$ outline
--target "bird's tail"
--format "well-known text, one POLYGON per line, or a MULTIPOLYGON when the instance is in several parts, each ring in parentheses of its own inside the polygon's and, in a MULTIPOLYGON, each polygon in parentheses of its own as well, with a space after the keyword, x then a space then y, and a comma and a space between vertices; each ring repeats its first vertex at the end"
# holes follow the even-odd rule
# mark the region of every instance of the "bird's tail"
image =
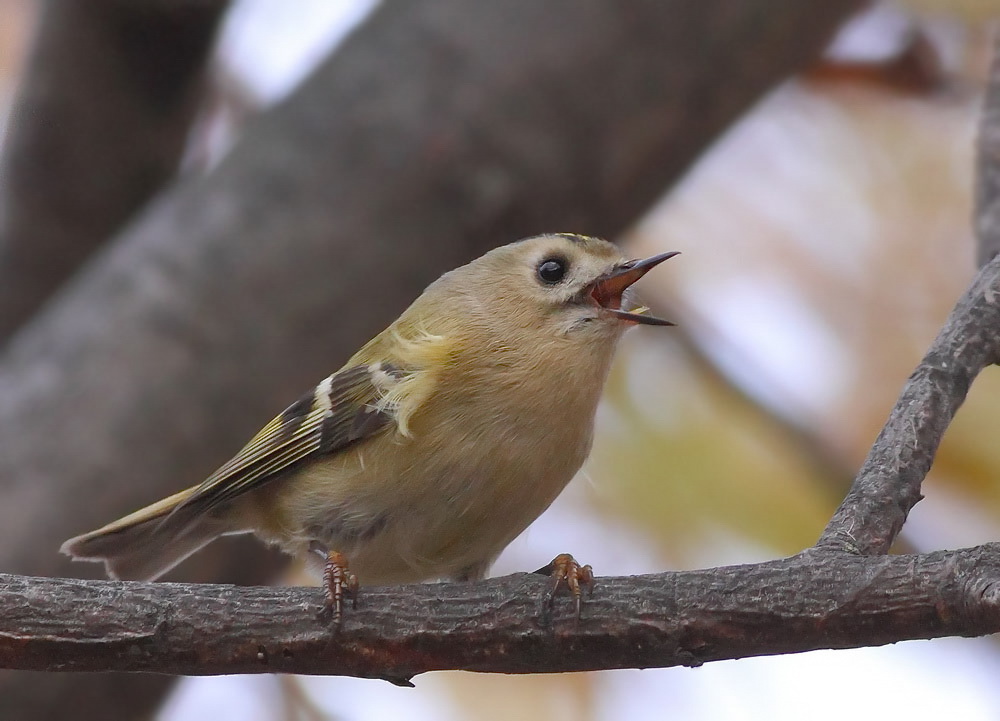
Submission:
POLYGON ((127 580, 152 580, 162 575, 193 553, 228 530, 222 521, 205 514, 184 513, 185 509, 172 513, 181 504, 191 496, 196 488, 192 487, 144 508, 92 532, 69 539, 61 546, 61 551, 75 560, 104 562, 108 575, 112 578, 127 580))

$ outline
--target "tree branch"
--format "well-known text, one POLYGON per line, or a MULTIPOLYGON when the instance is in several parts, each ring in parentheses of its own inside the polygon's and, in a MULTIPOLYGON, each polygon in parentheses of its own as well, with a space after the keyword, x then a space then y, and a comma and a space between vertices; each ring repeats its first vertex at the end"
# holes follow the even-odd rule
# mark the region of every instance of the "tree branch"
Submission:
POLYGON ((320 589, 106 582, 0 576, 0 666, 50 671, 105 670, 183 674, 281 673, 334 674, 402 680, 422 672, 445 669, 511 673, 553 672, 699 665, 708 661, 831 648, 850 648, 945 636, 977 636, 1000 631, 1000 544, 914 556, 861 556, 811 550, 781 561, 697 571, 601 579, 577 625, 569 597, 557 597, 555 617, 543 625, 538 607, 551 581, 529 573, 478 582, 363 589, 357 610, 348 614, 340 633, 331 633, 329 622, 318 617, 324 600, 320 589))
POLYGON ((772 0, 739 3, 638 0, 592 4, 582 13, 573 2, 514 0, 471 10, 464 0, 387 3, 288 99, 255 122, 231 153, 210 175, 181 184, 151 207, 10 343, 0 362, 0 480, 7 502, 0 506, 0 569, 35 575, 88 573, 51 552, 63 539, 200 480, 273 414, 330 371, 388 322, 435 276, 497 245, 549 227, 614 236, 646 208, 716 134, 772 84, 813 56, 857 0, 791 6, 772 0), (714 38, 709 51, 692 37, 714 38), (595 88, 614 96, 595 103, 595 88))
POLYGON ((404 679, 428 670, 455 669, 516 673, 701 664, 706 661, 828 648, 845 648, 951 635, 974 636, 1000 632, 1000 543, 957 551, 908 556, 882 556, 914 502, 941 436, 977 373, 999 356, 993 328, 1000 326, 1000 256, 982 270, 911 377, 851 491, 816 547, 789 559, 702 571, 602 579, 578 626, 568 614, 565 600, 552 624, 542 624, 539 603, 550 580, 525 574, 473 584, 447 584, 365 589, 359 611, 349 614, 339 635, 317 616, 323 600, 318 589, 239 588, 228 586, 120 583, 0 576, 0 667, 42 670, 105 670, 203 674, 274 672, 339 674, 404 679))
POLYGON ((930 468, 940 441, 976 377, 983 368, 1000 361, 1000 258, 996 257, 983 268, 950 315, 928 352, 910 377, 866 459, 849 493, 820 538, 818 545, 867 555, 885 553, 900 530, 910 510, 921 499, 920 486, 930 468))
POLYGON ((1000 296, 1000 257, 983 269, 912 376, 848 496, 816 547, 789 559, 702 571, 602 579, 579 626, 566 616, 567 601, 550 627, 539 624, 541 598, 550 580, 522 574, 475 584, 441 584, 365 590, 360 608, 349 616, 339 636, 317 614, 323 601, 317 589, 240 588, 225 586, 121 583, 0 576, 0 666, 44 670, 107 670, 202 674, 270 672, 327 673, 406 679, 417 673, 445 668, 516 673, 677 665, 748 656, 873 645, 949 635, 984 635, 1000 631, 1000 544, 990 544, 967 550, 910 556, 881 556, 918 497, 920 485, 941 435, 977 373, 997 357, 998 300, 1000 296))
POLYGON ((174 174, 201 96, 205 67, 215 32, 229 0, 200 0, 196 3, 132 2, 125 0, 47 0, 43 5, 37 33, 11 117, 0 162, 0 326, 0 345, 101 245, 174 174))

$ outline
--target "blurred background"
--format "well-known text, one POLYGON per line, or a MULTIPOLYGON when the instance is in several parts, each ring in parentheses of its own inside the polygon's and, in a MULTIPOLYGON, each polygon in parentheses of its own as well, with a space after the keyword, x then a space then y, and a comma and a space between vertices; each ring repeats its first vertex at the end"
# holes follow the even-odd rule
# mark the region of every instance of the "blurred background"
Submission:
MULTIPOLYGON (((493 571, 498 575, 535 567, 567 550, 605 576, 761 561, 794 553, 813 544, 845 492, 904 382, 975 272, 972 206, 975 135, 1000 2, 874 2, 844 24, 822 56, 767 93, 696 160, 687 173, 617 240, 632 257, 679 249, 683 257, 641 283, 641 300, 680 325, 665 331, 641 328, 626 336, 599 414, 594 452, 584 471, 550 509, 505 551, 493 571)), ((882 718, 892 714, 911 719, 996 719, 1000 714, 1000 641, 989 638, 909 642, 890 647, 711 663, 705 667, 523 677, 446 673, 420 675, 413 690, 349 678, 186 678, 171 692, 156 717, 162 721, 306 719, 689 719, 693 720, 882 718)), ((279 104, 378 4, 370 0, 236 0, 222 21, 211 65, 210 89, 186 142, 181 178, 210 174, 259 112, 279 104)), ((901 537, 904 548, 918 552, 980 544, 1000 537, 1000 447, 994 439, 1000 376, 987 368, 952 426, 901 537)), ((0 114, 9 119, 40 13, 30 0, 0 0, 0 114)), ((589 233, 589 227, 535 229, 589 233)))

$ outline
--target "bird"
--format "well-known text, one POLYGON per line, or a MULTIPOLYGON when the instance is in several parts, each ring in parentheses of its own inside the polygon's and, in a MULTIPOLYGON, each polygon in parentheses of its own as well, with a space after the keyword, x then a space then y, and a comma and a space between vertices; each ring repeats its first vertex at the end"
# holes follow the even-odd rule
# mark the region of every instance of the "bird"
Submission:
MULTIPOLYGON (((60 550, 76 560, 103 562, 111 579, 154 580, 220 535, 251 533, 322 571, 327 608, 340 626, 345 597, 356 603, 359 585, 386 585, 442 579, 470 581, 484 578, 499 553, 553 502, 587 459, 592 443, 595 414, 618 341, 629 327, 675 325, 632 303, 627 289, 653 267, 679 253, 667 252, 644 259, 626 259, 614 244, 596 237, 552 232, 498 247, 435 280, 398 318, 334 372, 272 419, 230 460, 201 482, 96 530, 67 540, 60 550)), ((593 570, 562 553, 543 570, 574 594, 579 617, 581 585, 593 589, 593 570)))

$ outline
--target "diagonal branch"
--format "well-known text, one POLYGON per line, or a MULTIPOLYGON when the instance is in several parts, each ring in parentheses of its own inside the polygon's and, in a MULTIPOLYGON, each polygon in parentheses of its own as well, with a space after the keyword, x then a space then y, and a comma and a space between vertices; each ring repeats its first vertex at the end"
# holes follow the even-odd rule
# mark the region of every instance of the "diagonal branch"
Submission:
POLYGON ((1000 42, 998 38, 981 120, 977 160, 976 229, 983 268, 956 306, 920 364, 911 375, 867 457, 851 489, 820 538, 816 547, 838 549, 866 555, 886 553, 914 505, 921 499, 920 486, 930 468, 943 435, 966 396, 974 379, 986 366, 1000 362, 1000 258, 991 249, 1000 249, 1000 42))
POLYGON ((821 536, 817 546, 837 548, 864 555, 885 553, 900 530, 911 508, 921 499, 920 486, 930 467, 940 442, 975 378, 983 368, 1000 361, 1000 259, 995 257, 981 271, 959 302, 916 370, 912 373, 846 498, 821 536))

